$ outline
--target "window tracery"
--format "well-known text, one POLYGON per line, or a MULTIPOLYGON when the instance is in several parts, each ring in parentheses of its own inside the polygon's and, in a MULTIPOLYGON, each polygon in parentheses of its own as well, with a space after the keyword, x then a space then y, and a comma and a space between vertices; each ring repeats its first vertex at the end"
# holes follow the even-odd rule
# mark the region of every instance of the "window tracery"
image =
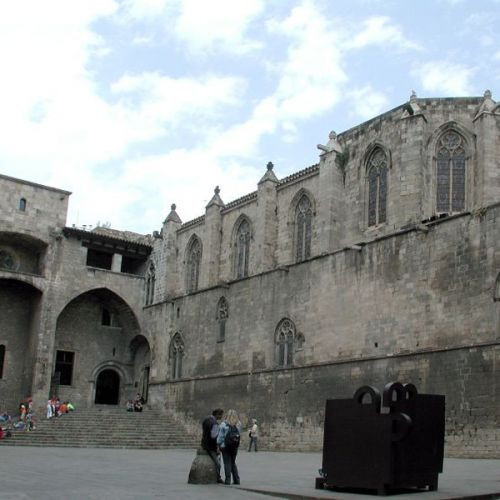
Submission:
POLYGON ((218 303, 217 310, 217 320, 219 325, 219 329, 218 342, 222 342, 225 341, 225 330, 226 322, 229 316, 229 309, 227 301, 225 297, 221 297, 218 303))
POLYGON ((200 266, 201 260, 201 245, 199 239, 195 237, 192 241, 189 248, 187 262, 187 292, 193 292, 198 289, 199 277, 200 266))
POLYGON ((368 226, 373 226, 386 222, 387 186, 387 168, 388 164, 386 155, 381 148, 377 148, 371 155, 367 165, 368 179, 368 226))
POLYGON ((285 318, 280 321, 276 330, 276 347, 277 367, 289 367, 293 365, 293 357, 295 334, 295 325, 290 319, 285 318))
POLYGON ((179 333, 176 333, 173 338, 170 345, 170 353, 171 371, 171 375, 172 379, 178 379, 182 377, 182 359, 184 355, 185 346, 183 341, 179 333))
POLYGON ((248 276, 248 269, 250 246, 250 241, 251 237, 250 226, 247 220, 243 220, 240 224, 237 231, 235 245, 236 249, 235 256, 235 272, 236 278, 242 278, 248 276))
POLYGON ((452 130, 442 135, 437 144, 437 152, 436 156, 437 160, 437 202, 436 207, 438 212, 450 213, 463 211, 465 207, 466 160, 465 149, 465 140, 456 132, 452 130))
POLYGON ((308 196, 304 194, 300 199, 297 205, 295 217, 296 233, 296 262, 300 262, 309 258, 311 254, 312 219, 313 215, 312 205, 308 196))

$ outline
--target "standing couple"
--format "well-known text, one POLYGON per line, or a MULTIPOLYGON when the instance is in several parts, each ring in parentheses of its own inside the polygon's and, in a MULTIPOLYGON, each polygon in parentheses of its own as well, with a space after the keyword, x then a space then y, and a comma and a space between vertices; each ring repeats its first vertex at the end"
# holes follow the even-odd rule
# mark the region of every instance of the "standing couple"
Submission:
POLYGON ((240 484, 240 480, 237 467, 235 462, 240 441, 241 431, 241 425, 235 410, 228 410, 224 419, 224 410, 218 408, 213 411, 211 415, 204 419, 202 426, 202 446, 207 452, 212 459, 216 467, 219 483, 223 482, 227 485, 231 485, 231 475, 233 480, 233 484, 240 484), (224 464, 225 478, 224 482, 221 477, 221 466, 219 458, 219 451, 221 452, 224 464))

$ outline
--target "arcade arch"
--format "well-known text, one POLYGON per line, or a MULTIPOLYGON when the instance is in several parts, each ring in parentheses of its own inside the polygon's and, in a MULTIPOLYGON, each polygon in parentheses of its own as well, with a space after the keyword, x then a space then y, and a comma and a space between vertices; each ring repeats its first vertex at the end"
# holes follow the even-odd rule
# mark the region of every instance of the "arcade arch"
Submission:
POLYGON ((133 397, 134 389, 133 385, 135 366, 131 359, 131 345, 137 345, 135 352, 147 357, 144 353, 150 348, 144 349, 143 342, 133 341, 142 337, 137 319, 132 309, 118 294, 106 288, 99 288, 82 293, 70 301, 59 314, 56 327, 53 371, 51 393, 57 393, 61 399, 70 399, 80 406, 91 404, 121 404, 127 399, 133 397))
POLYGON ((25 282, 13 279, 0 279, 0 344, 3 348, 2 362, 2 374, 0 380, 0 390, 2 406, 11 411, 16 409, 20 401, 30 395, 32 390, 32 376, 34 365, 42 295, 41 291, 25 282))

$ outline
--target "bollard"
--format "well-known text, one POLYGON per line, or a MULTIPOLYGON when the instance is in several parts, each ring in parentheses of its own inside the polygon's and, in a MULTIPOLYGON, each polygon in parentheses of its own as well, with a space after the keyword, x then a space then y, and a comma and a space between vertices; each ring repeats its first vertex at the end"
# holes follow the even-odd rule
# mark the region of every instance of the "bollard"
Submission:
POLYGON ((215 465, 213 461, 206 451, 200 447, 197 450, 197 454, 193 462, 189 473, 188 482, 190 484, 212 484, 217 483, 217 473, 215 465))

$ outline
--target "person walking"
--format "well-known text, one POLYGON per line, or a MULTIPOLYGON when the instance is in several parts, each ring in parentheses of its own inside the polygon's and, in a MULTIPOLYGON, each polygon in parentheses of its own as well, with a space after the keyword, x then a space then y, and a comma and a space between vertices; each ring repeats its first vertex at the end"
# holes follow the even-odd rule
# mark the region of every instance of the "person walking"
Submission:
POLYGON ((222 484, 221 471, 221 467, 219 455, 217 447, 217 440, 220 422, 224 414, 224 409, 216 408, 218 409, 213 410, 212 414, 204 419, 202 423, 202 435, 201 446, 211 458, 215 465, 217 474, 217 482, 222 484))
POLYGON ((252 419, 252 425, 249 431, 250 442, 249 443, 248 452, 251 452, 252 445, 252 443, 254 447, 254 451, 257 452, 257 448, 258 428, 257 421, 256 419, 252 419))
POLYGON ((236 411, 231 409, 227 411, 226 419, 221 423, 217 439, 217 443, 221 451, 224 463, 225 477, 225 485, 231 485, 231 475, 233 479, 233 484, 240 485, 240 479, 236 463, 236 459, 238 448, 240 443, 241 427, 236 411))

